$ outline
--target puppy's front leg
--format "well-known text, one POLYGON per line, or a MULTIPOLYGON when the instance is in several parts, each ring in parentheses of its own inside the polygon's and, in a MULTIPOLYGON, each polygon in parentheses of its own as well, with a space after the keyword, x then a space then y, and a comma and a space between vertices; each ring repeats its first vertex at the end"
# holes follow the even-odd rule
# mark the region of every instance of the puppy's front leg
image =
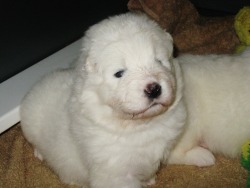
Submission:
POLYGON ((214 165, 215 161, 215 159, 212 153, 207 149, 200 146, 199 145, 199 139, 197 138, 195 133, 186 132, 182 137, 175 147, 171 152, 168 160, 168 164, 178 164, 193 165, 201 167, 214 165))
POLYGON ((132 188, 142 188, 142 185, 140 181, 134 177, 129 174, 124 176, 120 176, 116 174, 109 174, 109 172, 98 172, 97 174, 93 174, 90 178, 90 187, 93 188, 132 188))

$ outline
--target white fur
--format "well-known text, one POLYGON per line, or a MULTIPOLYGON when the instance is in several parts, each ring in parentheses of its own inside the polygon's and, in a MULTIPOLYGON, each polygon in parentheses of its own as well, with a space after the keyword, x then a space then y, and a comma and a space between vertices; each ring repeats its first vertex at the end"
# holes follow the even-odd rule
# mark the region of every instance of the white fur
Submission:
POLYGON ((169 164, 184 164, 202 166, 206 166, 214 164, 215 160, 212 152, 222 154, 228 157, 239 157, 242 145, 250 136, 250 47, 243 54, 235 55, 209 55, 205 56, 185 55, 179 58, 180 64, 183 71, 185 89, 184 96, 187 106, 188 112, 187 127, 182 137, 173 151, 169 160, 169 164))
POLYGON ((176 138, 180 134, 186 115, 182 100, 182 83, 180 69, 177 63, 172 61, 172 38, 154 22, 150 20, 145 16, 128 13, 105 20, 93 26, 87 31, 83 41, 82 55, 75 69, 57 71, 48 75, 35 85, 25 98, 21 106, 21 119, 22 129, 26 138, 35 147, 35 155, 40 159, 45 159, 63 182, 84 185, 88 185, 93 188, 137 188, 154 183, 155 174, 161 162, 165 162, 176 138), (162 93, 158 98, 152 99, 147 98, 144 92, 147 85, 154 82, 161 84, 162 93), (117 79, 114 74, 124 69, 122 77, 117 79))

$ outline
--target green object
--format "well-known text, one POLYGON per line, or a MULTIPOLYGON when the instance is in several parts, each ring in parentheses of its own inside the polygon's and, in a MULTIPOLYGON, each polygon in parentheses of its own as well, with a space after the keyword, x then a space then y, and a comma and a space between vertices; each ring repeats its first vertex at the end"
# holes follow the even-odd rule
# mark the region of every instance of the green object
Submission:
POLYGON ((238 36, 241 43, 238 47, 237 45, 236 51, 237 53, 240 52, 244 51, 245 48, 250 45, 250 7, 248 6, 246 6, 239 11, 235 17, 234 26, 236 32, 238 36))
POLYGON ((248 170, 247 184, 247 188, 250 188, 250 172, 249 174, 250 168, 250 140, 248 140, 242 147, 241 159, 241 163, 243 167, 247 170, 248 170))

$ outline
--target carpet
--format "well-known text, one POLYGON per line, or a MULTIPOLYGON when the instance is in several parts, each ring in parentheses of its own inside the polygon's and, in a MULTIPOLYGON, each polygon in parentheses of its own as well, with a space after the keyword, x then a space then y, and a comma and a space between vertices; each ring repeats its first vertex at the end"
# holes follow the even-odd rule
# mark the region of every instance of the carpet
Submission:
MULTIPOLYGON (((77 186, 73 186, 62 184, 55 173, 47 166, 46 162, 42 162, 33 156, 33 150, 31 146, 24 138, 19 123, 13 127, 0 135, 0 188, 78 188, 77 186)), ((240 164, 239 159, 227 159, 221 156, 216 156, 217 160, 215 166, 201 168, 193 166, 176 165, 162 166, 157 174, 156 184, 149 188, 225 188, 242 188, 246 187, 247 172, 240 164)))

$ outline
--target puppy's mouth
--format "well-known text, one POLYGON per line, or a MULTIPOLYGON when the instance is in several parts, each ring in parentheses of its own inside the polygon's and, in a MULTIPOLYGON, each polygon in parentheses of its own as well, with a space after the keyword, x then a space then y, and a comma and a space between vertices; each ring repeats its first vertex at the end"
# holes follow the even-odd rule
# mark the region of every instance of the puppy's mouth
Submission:
POLYGON ((164 112, 168 109, 169 105, 163 103, 153 102, 153 103, 148 106, 148 107, 141 111, 134 113, 131 114, 133 120, 134 119, 140 119, 144 118, 142 119, 148 118, 159 115, 160 114, 164 112))
POLYGON ((157 99, 149 100, 147 101, 147 105, 142 105, 140 109, 140 104, 138 104, 139 106, 139 108, 133 108, 137 105, 133 104, 132 106, 131 104, 132 108, 128 108, 129 106, 123 106, 121 102, 119 101, 114 103, 114 100, 111 106, 114 110, 115 113, 119 118, 124 119, 137 120, 142 119, 149 119, 157 116, 164 113, 165 112, 171 107, 175 100, 175 95, 171 95, 171 97, 162 97, 157 99))

